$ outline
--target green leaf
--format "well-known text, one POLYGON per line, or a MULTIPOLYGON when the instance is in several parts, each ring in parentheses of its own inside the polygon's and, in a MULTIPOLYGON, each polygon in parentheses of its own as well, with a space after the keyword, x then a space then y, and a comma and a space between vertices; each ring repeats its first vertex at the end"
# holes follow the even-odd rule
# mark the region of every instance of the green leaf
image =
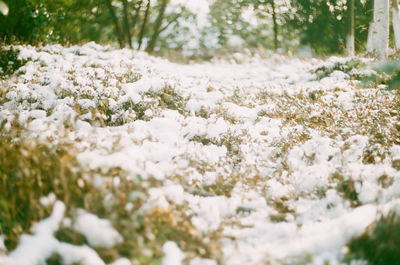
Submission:
POLYGON ((2 1, 0 1, 0 13, 1 13, 5 16, 8 14, 9 10, 8 6, 2 1))

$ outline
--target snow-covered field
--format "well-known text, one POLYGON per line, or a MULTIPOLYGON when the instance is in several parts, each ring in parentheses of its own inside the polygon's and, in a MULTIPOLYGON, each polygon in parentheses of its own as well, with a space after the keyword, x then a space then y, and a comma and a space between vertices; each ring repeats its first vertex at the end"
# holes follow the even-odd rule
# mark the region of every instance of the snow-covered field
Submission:
MULTIPOLYGON (((146 216, 169 213, 171 226, 184 226, 190 239, 173 242, 174 237, 159 239, 151 224, 145 240, 161 245, 163 253, 161 259, 163 265, 188 264, 192 265, 327 264, 341 264, 349 239, 362 233, 376 218, 378 213, 387 212, 400 204, 400 149, 398 95, 383 88, 361 86, 352 76, 359 74, 356 69, 350 71, 330 70, 334 65, 360 59, 332 58, 326 60, 289 58, 272 54, 266 57, 249 57, 237 53, 230 59, 185 65, 176 64, 132 50, 116 50, 91 43, 85 45, 66 48, 55 45, 41 48, 21 47, 20 58, 28 62, 12 76, 1 81, 0 122, 5 124, 2 135, 13 129, 12 121, 16 116, 27 137, 53 145, 63 142, 72 143, 76 157, 86 174, 82 183, 91 183, 98 189, 122 189, 126 182, 135 181, 139 177, 148 184, 143 192, 131 192, 132 199, 114 201, 112 196, 104 198, 103 204, 122 204, 125 213, 146 216), (215 250, 212 254, 192 246, 190 236, 215 250), (328 70, 325 77, 313 70, 323 66, 328 70), (143 202, 137 210, 133 201, 139 196, 143 202), (109 175, 114 168, 124 173, 109 175)), ((23 265, 40 265, 54 253, 59 254, 67 265, 77 263, 99 265, 106 263, 100 258, 98 248, 109 249, 128 241, 137 241, 138 251, 152 257, 152 250, 141 246, 142 238, 129 238, 127 231, 119 231, 114 221, 121 219, 116 212, 108 221, 79 208, 73 215, 61 199, 51 194, 41 200, 43 206, 53 207, 52 216, 32 226, 33 235, 22 235, 17 248, 0 258, 0 262, 23 265), (63 225, 84 235, 88 243, 80 246, 58 240, 52 235, 63 225)), ((120 255, 113 265, 140 264, 134 257, 120 255)))

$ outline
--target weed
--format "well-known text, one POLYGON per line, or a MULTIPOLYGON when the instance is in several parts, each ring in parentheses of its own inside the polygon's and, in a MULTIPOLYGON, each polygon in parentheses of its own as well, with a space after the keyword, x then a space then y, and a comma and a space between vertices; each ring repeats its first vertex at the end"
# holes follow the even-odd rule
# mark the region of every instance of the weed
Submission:
POLYGON ((381 186, 381 187, 385 188, 385 189, 389 187, 394 183, 394 178, 392 177, 387 176, 389 175, 383 174, 382 176, 378 178, 378 182, 381 186))
POLYGON ((396 169, 396 170, 400 170, 400 159, 396 159, 398 160, 393 160, 392 163, 392 167, 396 169))
POLYGON ((177 93, 173 87, 169 85, 167 85, 161 90, 156 92, 152 91, 145 93, 145 95, 150 97, 153 98, 158 99, 159 105, 161 107, 167 108, 173 110, 177 110, 180 114, 184 114, 185 113, 185 109, 186 103, 183 97, 177 93))
POLYGON ((196 116, 198 116, 205 119, 209 119, 211 115, 211 113, 209 112, 202 106, 200 110, 201 111, 196 112, 196 116))
POLYGON ((370 265, 383 264, 400 265, 400 216, 392 211, 387 216, 382 216, 375 222, 368 227, 367 228, 362 235, 351 239, 347 246, 349 251, 345 258, 345 260, 349 265, 352 260, 366 260, 370 265))
POLYGON ((50 265, 63 265, 64 263, 62 257, 58 254, 54 254, 52 255, 47 259, 46 260, 45 264, 50 265))
POLYGON ((0 47, 0 77, 4 76, 8 76, 12 74, 25 64, 26 62, 22 60, 18 59, 19 51, 12 47, 6 47, 2 46, 4 47, 0 47))
POLYGON ((336 183, 336 189, 339 195, 340 195, 345 199, 349 201, 352 207, 356 207, 361 205, 361 203, 358 198, 358 194, 355 187, 355 181, 351 179, 345 180, 341 174, 339 173, 335 173, 330 177, 330 181, 336 183))
POLYGON ((354 58, 344 62, 336 62, 332 65, 324 65, 313 70, 312 72, 316 74, 317 76, 317 80, 320 80, 328 76, 335 71, 342 71, 346 73, 351 73, 352 70, 355 69, 360 66, 361 62, 358 58, 354 58))
POLYGON ((213 196, 223 196, 230 197, 235 186, 239 179, 239 176, 231 176, 231 177, 224 179, 221 176, 219 179, 215 184, 209 185, 202 187, 203 192, 210 194, 213 196))
POLYGON ((77 182, 82 176, 76 171, 77 163, 72 153, 73 148, 67 144, 62 144, 52 147, 42 143, 35 139, 20 137, 22 128, 16 128, 8 134, 0 134, 0 213, 0 233, 6 236, 5 244, 10 249, 15 248, 19 235, 24 232, 28 232, 31 225, 49 214, 48 209, 40 205, 40 198, 47 195, 52 192, 60 199, 68 204, 71 200, 82 197, 86 190, 78 187, 77 182))
MULTIPOLYGON (((190 221, 190 216, 185 215, 184 209, 173 208, 166 211, 155 209, 151 214, 143 214, 139 210, 146 200, 148 187, 159 185, 155 180, 144 180, 140 177, 130 178, 125 172, 118 168, 114 168, 102 174, 112 179, 118 177, 121 183, 118 188, 113 186, 112 181, 100 189, 94 189, 87 177, 101 172, 85 172, 78 164, 74 155, 73 148, 67 144, 59 144, 53 147, 41 143, 36 139, 24 138, 22 128, 14 127, 9 134, 0 134, 0 213, 0 233, 6 236, 6 245, 9 250, 15 248, 21 233, 28 233, 31 225, 49 215, 51 210, 40 205, 40 198, 52 192, 59 199, 64 201, 68 207, 67 215, 73 218, 76 208, 82 208, 102 218, 107 218, 121 234, 125 241, 111 249, 95 249, 101 258, 108 263, 123 255, 141 264, 158 264, 163 256, 162 246, 166 241, 173 240, 191 257, 198 256, 217 259, 220 253, 218 241, 220 237, 217 232, 206 237, 200 234, 192 225, 190 221), (134 192, 143 194, 140 198, 129 196, 134 192), (106 204, 104 198, 112 198, 106 204), (124 207, 129 203, 131 207, 124 207)), ((76 245, 88 244, 86 238, 81 234, 68 227, 62 227, 54 234, 58 240, 76 245)), ((47 264, 63 264, 59 256, 54 255, 48 259, 47 264)))
POLYGON ((64 242, 65 242, 76 245, 87 245, 88 243, 85 237, 85 236, 71 228, 67 227, 61 227, 57 232, 56 230, 55 236, 59 241, 64 242))
POLYGON ((395 60, 391 61, 387 61, 376 67, 376 70, 382 74, 382 73, 387 75, 387 84, 389 89, 400 89, 400 61, 398 60, 395 60))
POLYGON ((216 138, 208 138, 204 135, 196 135, 189 139, 189 141, 197 142, 202 144, 205 145, 210 145, 212 144, 221 147, 221 146, 225 146, 230 157, 234 163, 234 164, 238 164, 240 163, 242 158, 240 157, 242 156, 241 152, 240 145, 243 141, 240 136, 234 135, 230 132, 227 133, 220 136, 222 137, 216 138))
POLYGON ((188 140, 190 141, 197 142, 203 144, 203 145, 216 144, 216 142, 211 139, 210 139, 205 136, 196 135, 194 136, 190 139, 188 140))
POLYGON ((286 221, 286 215, 289 214, 294 214, 295 212, 286 205, 285 201, 287 201, 287 198, 284 197, 279 199, 271 201, 273 207, 274 207, 277 212, 276 214, 271 214, 270 216, 270 220, 273 222, 281 222, 286 221))

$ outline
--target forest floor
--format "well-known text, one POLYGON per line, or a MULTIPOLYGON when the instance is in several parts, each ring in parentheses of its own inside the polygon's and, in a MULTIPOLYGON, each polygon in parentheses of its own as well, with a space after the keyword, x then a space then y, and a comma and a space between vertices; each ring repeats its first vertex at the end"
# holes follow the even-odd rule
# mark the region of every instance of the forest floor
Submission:
POLYGON ((208 62, 183 65, 130 50, 116 50, 90 43, 85 45, 66 48, 56 45, 39 48, 19 46, 18 60, 24 64, 16 72, 0 81, 0 166, 1 190, 0 264, 39 265, 44 264, 121 265, 152 264, 175 265, 345 264, 350 260, 363 259, 356 252, 352 240, 370 231, 377 220, 400 207, 400 133, 399 94, 382 86, 362 84, 357 78, 372 71, 362 67, 370 60, 357 58, 301 59, 272 54, 266 57, 235 54, 230 58, 208 62))

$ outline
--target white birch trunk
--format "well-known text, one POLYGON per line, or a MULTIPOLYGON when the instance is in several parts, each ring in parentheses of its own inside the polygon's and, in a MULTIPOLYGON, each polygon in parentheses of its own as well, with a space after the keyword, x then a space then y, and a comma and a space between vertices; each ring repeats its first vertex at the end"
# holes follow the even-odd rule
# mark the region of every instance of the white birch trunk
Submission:
POLYGON ((370 24, 370 26, 368 30, 368 36, 367 40, 366 49, 368 53, 372 53, 373 52, 372 41, 372 37, 373 33, 372 35, 373 30, 375 27, 373 20, 370 24))
POLYGON ((388 55, 389 39, 389 0, 374 0, 374 17, 373 21, 370 26, 367 46, 367 50, 377 56, 381 60, 386 59, 388 55))
POLYGON ((392 0, 392 21, 394 33, 395 44, 396 50, 400 50, 400 16, 399 11, 398 0, 392 0))
MULTIPOLYGON (((373 30, 375 27, 374 23, 374 19, 372 17, 372 22, 371 20, 370 25, 368 29, 368 36, 367 40, 366 49, 368 53, 372 53, 373 52, 372 41, 372 34, 373 30)), ((375 0, 371 0, 373 1, 373 5, 375 4, 375 0)))
POLYGON ((348 1, 347 4, 348 9, 347 12, 347 27, 346 46, 347 52, 349 56, 354 56, 355 52, 355 45, 354 26, 354 0, 346 0, 348 1))
POLYGON ((347 35, 346 40, 346 46, 347 52, 349 56, 354 56, 355 54, 355 40, 354 35, 347 35))

